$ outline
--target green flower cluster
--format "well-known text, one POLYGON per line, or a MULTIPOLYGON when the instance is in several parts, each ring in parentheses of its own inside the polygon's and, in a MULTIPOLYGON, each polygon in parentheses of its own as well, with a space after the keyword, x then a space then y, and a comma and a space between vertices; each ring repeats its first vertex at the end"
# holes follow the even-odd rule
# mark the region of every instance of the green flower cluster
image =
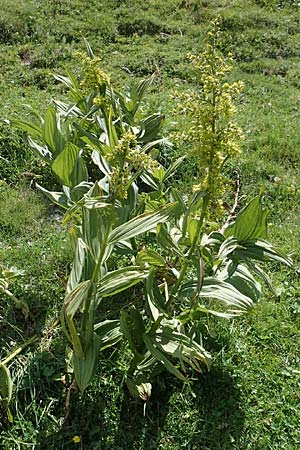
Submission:
POLYGON ((107 157, 108 162, 112 165, 111 182, 111 191, 113 198, 121 200, 127 198, 127 192, 132 180, 133 181, 135 172, 146 170, 154 170, 159 164, 151 158, 151 156, 144 152, 138 144, 136 135, 130 131, 124 131, 118 144, 114 147, 112 152, 107 157))
POLYGON ((93 102, 98 105, 104 108, 107 106, 107 100, 105 96, 106 87, 110 85, 110 76, 104 71, 99 68, 101 61, 98 57, 91 58, 84 53, 78 52, 77 54, 82 64, 83 68, 83 77, 80 83, 82 90, 87 94, 91 93, 91 91, 96 93, 93 102))
POLYGON ((218 51, 217 46, 220 35, 220 25, 217 18, 212 24, 212 29, 208 34, 208 40, 205 51, 199 55, 189 55, 189 58, 197 70, 199 83, 201 87, 200 92, 186 92, 178 111, 188 117, 190 125, 189 130, 179 137, 190 143, 192 153, 198 158, 201 183, 193 187, 196 190, 201 189, 209 193, 211 209, 215 212, 211 214, 216 217, 223 212, 223 199, 226 188, 226 180, 222 172, 223 166, 226 160, 240 152, 240 144, 244 134, 233 119, 236 111, 233 99, 243 90, 243 85, 240 81, 229 84, 226 79, 232 68, 232 54, 225 59, 218 51))

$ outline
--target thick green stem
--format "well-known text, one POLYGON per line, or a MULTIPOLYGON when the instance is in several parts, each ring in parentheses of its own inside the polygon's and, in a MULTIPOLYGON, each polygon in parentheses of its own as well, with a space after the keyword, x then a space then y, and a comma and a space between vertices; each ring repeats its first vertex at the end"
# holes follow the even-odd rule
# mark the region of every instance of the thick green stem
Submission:
POLYGON ((190 263, 190 259, 195 249, 203 224, 206 214, 209 202, 209 193, 204 197, 203 202, 202 209, 200 218, 197 224, 196 232, 191 245, 190 249, 182 266, 180 271, 179 276, 171 292, 170 297, 166 305, 169 307, 173 301, 178 290, 185 276, 190 263))

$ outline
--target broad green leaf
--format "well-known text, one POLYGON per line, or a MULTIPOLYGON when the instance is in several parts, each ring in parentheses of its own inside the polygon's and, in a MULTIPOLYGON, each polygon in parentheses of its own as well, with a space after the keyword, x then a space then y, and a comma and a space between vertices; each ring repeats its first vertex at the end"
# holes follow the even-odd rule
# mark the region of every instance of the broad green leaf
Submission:
POLYGON ((171 165, 166 171, 163 178, 163 182, 165 182, 171 177, 173 177, 178 168, 182 163, 186 156, 185 155, 175 160, 171 165))
MULTIPOLYGON (((88 246, 91 254, 95 262, 97 261, 100 255, 101 249, 105 248, 104 253, 102 253, 102 263, 106 260, 112 250, 113 247, 106 242, 107 236, 111 227, 111 224, 106 222, 105 217, 105 213, 103 216, 101 213, 101 208, 92 208, 92 209, 84 207, 82 210, 82 234, 84 241, 88 246)), ((99 186, 96 183, 91 192, 85 200, 83 204, 88 201, 87 199, 91 196, 97 196, 100 192, 99 186)), ((107 213, 111 213, 111 207, 108 203, 104 208, 107 208, 107 213)))
POLYGON ((99 349, 99 340, 98 336, 94 333, 93 337, 88 347, 84 354, 84 357, 78 357, 74 352, 73 356, 72 361, 74 372, 76 382, 82 394, 83 393, 91 381, 95 372, 96 365, 98 357, 99 349))
POLYGON ((69 142, 68 142, 62 151, 61 151, 52 164, 52 169, 55 173, 60 179, 65 186, 74 187, 81 182, 86 180, 78 179, 74 184, 74 176, 73 172, 77 162, 77 158, 79 153, 79 148, 75 145, 69 142))
POLYGON ((74 187, 78 186, 79 184, 84 182, 88 182, 88 173, 87 169, 86 164, 83 158, 83 152, 84 151, 80 150, 77 155, 77 156, 73 169, 71 173, 71 186, 74 187))
POLYGON ((26 131, 30 135, 35 136, 39 138, 42 138, 42 130, 40 126, 33 124, 35 123, 19 120, 10 120, 9 123, 13 126, 23 131, 26 131))
MULTIPOLYGON (((196 236, 199 220, 192 217, 189 217, 186 222, 187 226, 186 228, 189 235, 190 241, 191 242, 193 242, 196 236)), ((198 234, 198 240, 200 237, 198 232, 198 234)))
POLYGON ((97 292, 99 296, 104 297, 111 296, 116 294, 133 286, 143 280, 147 276, 148 272, 146 271, 141 271, 139 266, 133 266, 131 267, 127 267, 113 271, 109 272, 101 278, 100 282, 98 283, 97 292))
POLYGON ((137 356, 141 356, 141 359, 143 359, 143 355, 145 351, 145 346, 143 338, 143 334, 145 333, 145 325, 142 317, 139 311, 133 306, 132 306, 125 310, 121 310, 120 315, 120 322, 121 330, 124 336, 128 341, 129 346, 136 357, 137 356))
POLYGON ((84 353, 79 333, 77 332, 75 324, 72 318, 65 314, 64 315, 64 310, 62 310, 61 319, 61 323, 62 329, 66 336, 72 346, 74 352, 78 357, 82 358, 84 357, 84 353))
MULTIPOLYGON (((166 140, 165 138, 161 138, 153 141, 148 142, 147 144, 142 147, 141 151, 145 153, 149 153, 152 155, 154 154, 156 157, 156 153, 154 147, 156 147, 160 144, 164 143, 166 140), (152 149, 153 149, 152 152, 148 152, 152 149)), ((160 168, 155 168, 153 173, 160 181, 162 181, 165 173, 165 169, 161 166, 158 167, 160 168), (160 175, 157 177, 156 175, 157 171, 159 171, 161 175, 160 175)))
POLYGON ((152 212, 141 214, 143 215, 138 216, 124 224, 121 225, 114 229, 110 234, 108 241, 110 244, 116 243, 122 240, 127 240, 138 235, 146 232, 151 230, 156 227, 157 224, 162 222, 168 219, 172 214, 177 204, 168 204, 152 212))
POLYGON ((88 253, 88 248, 84 241, 80 238, 78 238, 75 252, 73 262, 72 269, 68 280, 67 287, 67 294, 71 293, 81 282, 86 280, 86 276, 90 274, 89 279, 92 275, 92 273, 88 273, 87 266, 89 256, 88 253))
POLYGON ((262 202, 262 195, 259 195, 252 200, 244 209, 239 212, 234 223, 223 232, 226 237, 233 236, 239 241, 258 239, 265 239, 267 236, 267 220, 269 213, 267 209, 263 207, 262 202))
POLYGON ((257 302, 261 296, 261 286, 254 278, 248 269, 244 265, 239 265, 232 276, 225 281, 230 284, 236 288, 240 292, 246 296, 250 298, 255 302, 257 302))
POLYGON ((52 151, 55 157, 62 151, 65 146, 65 139, 62 134, 59 128, 60 126, 59 117, 56 112, 55 108, 51 104, 47 109, 44 120, 43 131, 42 129, 43 136, 42 136, 44 140, 49 147, 52 151))
POLYGON ((186 209, 185 199, 183 195, 176 189, 172 188, 170 194, 170 198, 171 202, 176 202, 178 205, 178 217, 180 217, 185 213, 187 208, 186 209))
POLYGON ((0 363, 0 399, 6 406, 10 403, 12 395, 12 387, 13 385, 12 380, 9 369, 5 365, 0 363))
POLYGON ((66 295, 66 297, 64 301, 64 309, 65 313, 68 317, 72 319, 77 311, 85 301, 86 300, 90 290, 91 286, 91 280, 87 280, 82 282, 66 295))
POLYGON ((275 290, 272 284, 271 280, 265 271, 252 261, 248 259, 245 262, 252 272, 256 275, 261 279, 262 279, 265 284, 266 282, 266 284, 272 293, 275 294, 275 290))
POLYGON ((159 113, 155 113, 140 122, 141 132, 139 138, 143 143, 147 143, 156 139, 164 121, 164 117, 163 115, 159 113))
POLYGON ((152 76, 146 79, 144 79, 133 85, 130 89, 129 94, 130 98, 132 101, 132 105, 131 112, 133 116, 134 116, 138 109, 140 105, 140 103, 145 93, 145 92, 148 88, 153 82, 154 78, 153 74, 152 76))
POLYGON ((255 306, 251 298, 238 291, 235 287, 228 283, 224 282, 212 277, 208 277, 204 280, 201 291, 199 295, 200 298, 213 298, 218 300, 225 304, 226 306, 236 308, 235 312, 245 313, 250 311, 255 306))
POLYGON ((13 384, 9 369, 5 365, 0 363, 0 402, 2 405, 7 415, 7 417, 10 423, 14 422, 13 421, 13 417, 9 408, 9 404, 11 400, 12 396, 12 392, 13 384))
POLYGON ((187 231, 188 225, 188 223, 193 216, 195 212, 197 212, 199 208, 200 208, 204 198, 207 196, 207 192, 203 191, 196 191, 193 195, 189 203, 183 218, 182 227, 182 231, 183 239, 185 236, 187 231))
MULTIPOLYGON (((245 295, 229 283, 213 277, 208 277, 204 279, 202 287, 198 297, 200 298, 213 299, 217 300, 220 306, 222 305, 226 307, 226 311, 229 315, 234 316, 246 313, 252 310, 254 306, 253 300, 245 295)), ((197 292, 198 281, 191 282, 186 283, 181 290, 182 294, 190 296, 195 296, 197 292)))
POLYGON ((188 336, 173 329, 169 326, 162 326, 157 332, 155 336, 155 340, 162 350, 176 358, 181 359, 186 362, 190 365, 197 370, 201 370, 200 366, 196 362, 197 359, 201 364, 205 365, 208 370, 210 366, 211 357, 208 352, 194 340, 188 336))
POLYGON ((114 125, 112 115, 113 117, 113 113, 112 108, 109 113, 107 127, 109 142, 111 149, 118 145, 119 142, 117 133, 116 129, 114 125))
POLYGON ((155 270, 151 269, 145 283, 145 294, 149 307, 151 313, 154 320, 157 320, 160 314, 165 312, 166 304, 166 300, 159 290, 155 276, 155 270))
POLYGON ((159 362, 172 374, 178 378, 183 381, 187 381, 186 377, 183 375, 169 359, 164 353, 164 352, 159 349, 157 344, 150 335, 146 334, 144 334, 143 338, 147 348, 149 351, 153 356, 159 362))
POLYGON ((157 241, 163 249, 164 249, 181 257, 183 257, 183 255, 178 245, 177 244, 173 239, 169 232, 163 223, 158 225, 157 240, 157 241))
POLYGON ((163 267, 167 264, 166 263, 163 257, 158 253, 154 250, 150 249, 144 249, 146 250, 141 250, 138 254, 136 258, 136 261, 137 265, 144 267, 146 265, 154 266, 163 267))
POLYGON ((243 248, 242 246, 234 236, 231 236, 224 241, 223 241, 219 249, 218 255, 218 259, 223 259, 227 257, 231 254, 237 249, 239 248, 243 248))
POLYGON ((242 248, 237 249, 234 253, 234 256, 241 259, 253 259, 261 261, 274 260, 285 264, 291 267, 292 263, 292 259, 279 250, 274 247, 273 245, 266 241, 261 239, 255 240, 249 240, 241 242, 242 248))
POLYGON ((82 181, 71 189, 70 190, 70 197, 72 201, 77 202, 77 203, 81 201, 86 194, 90 191, 93 186, 93 183, 86 181, 82 181))
POLYGON ((65 209, 66 209, 70 206, 70 201, 64 192, 55 192, 49 191, 37 183, 36 184, 37 188, 42 192, 55 204, 65 209))
POLYGON ((122 339, 123 335, 120 328, 120 320, 106 320, 94 325, 94 329, 95 333, 99 336, 99 346, 101 351, 105 349, 114 345, 122 339))

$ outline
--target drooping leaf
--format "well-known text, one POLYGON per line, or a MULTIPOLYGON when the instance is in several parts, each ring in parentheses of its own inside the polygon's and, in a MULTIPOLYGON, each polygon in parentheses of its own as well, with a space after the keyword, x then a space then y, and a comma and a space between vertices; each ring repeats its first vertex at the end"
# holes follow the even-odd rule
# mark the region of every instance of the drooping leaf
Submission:
POLYGON ((144 341, 148 350, 156 360, 162 364, 169 372, 178 378, 183 381, 187 381, 186 378, 169 359, 162 350, 159 349, 157 344, 155 340, 149 335, 148 334, 144 334, 144 341))
POLYGON ((158 231, 156 237, 158 242, 162 248, 181 257, 183 257, 183 255, 180 248, 177 244, 173 239, 169 231, 166 227, 164 223, 158 225, 158 231))
POLYGON ((55 192, 49 191, 37 183, 36 184, 37 188, 42 192, 55 204, 65 209, 66 209, 70 206, 70 201, 64 192, 55 192))
POLYGON ((140 133, 139 138, 143 143, 147 143, 156 139, 162 126, 164 121, 164 117, 161 113, 156 113, 140 121, 141 132, 140 133))
POLYGON ((94 325, 94 329, 95 333, 99 336, 99 346, 101 351, 105 349, 114 345, 122 339, 123 335, 120 328, 120 320, 106 320, 101 322, 94 325))
POLYGON ((10 124, 23 131, 25 131, 29 133, 29 135, 31 135, 35 136, 39 138, 42 138, 42 131, 41 127, 31 122, 27 122, 27 121, 13 119, 9 121, 10 124))
POLYGON ((261 296, 261 286, 254 278, 248 269, 244 266, 240 264, 233 274, 225 281, 235 287, 241 293, 250 298, 255 302, 259 300, 261 296))
POLYGON ((157 224, 166 220, 171 216, 176 204, 173 203, 165 205, 154 211, 149 213, 145 213, 132 219, 126 223, 121 225, 116 228, 111 232, 109 237, 108 242, 112 244, 118 242, 122 240, 127 240, 146 232, 156 227, 157 224))
POLYGON ((91 287, 91 280, 87 280, 82 282, 78 285, 70 292, 66 295, 66 297, 64 301, 64 309, 65 313, 68 317, 72 319, 77 311, 81 306, 85 300, 86 300, 91 287))
POLYGON ((219 249, 218 255, 218 259, 223 259, 227 257, 235 251, 236 249, 241 248, 242 248, 241 244, 239 244, 238 240, 233 236, 231 236, 224 241, 223 241, 219 249))
POLYGON ((138 254, 136 258, 136 263, 140 266, 144 267, 146 265, 162 267, 166 265, 166 263, 163 257, 158 253, 154 250, 150 249, 144 249, 146 250, 141 250, 138 254))
POLYGON ((290 266, 292 265, 292 259, 286 255, 281 251, 275 248, 273 245, 266 241, 261 239, 254 240, 249 240, 241 242, 242 248, 238 248, 234 253, 235 257, 242 259, 254 259, 259 261, 263 261, 274 260, 287 265, 290 266))
POLYGON ((36 154, 46 162, 46 163, 50 164, 53 158, 52 152, 49 150, 47 146, 42 146, 40 145, 29 136, 28 137, 27 139, 29 144, 36 154))
POLYGON ((175 160, 167 169, 163 178, 163 182, 166 182, 169 178, 173 177, 178 168, 182 163, 186 156, 185 155, 175 160))
POLYGON ((99 296, 104 297, 111 296, 116 294, 133 286, 143 280, 147 276, 148 272, 146 270, 141 271, 139 266, 132 266, 119 269, 109 272, 101 278, 100 282, 98 283, 97 292, 99 296))
MULTIPOLYGON (((206 277, 203 281, 202 287, 198 297, 199 299, 204 298, 217 300, 219 305, 225 307, 228 317, 244 314, 252 310, 254 306, 253 300, 242 293, 238 291, 238 289, 231 284, 214 277, 206 277)), ((196 281, 190 281, 184 284, 181 290, 182 295, 195 296, 197 291, 198 282, 196 281)))
POLYGON ((209 370, 211 358, 208 352, 193 339, 185 334, 173 329, 167 323, 162 325, 155 335, 155 341, 163 351, 169 354, 173 357, 185 362, 195 369, 201 371, 201 366, 197 364, 197 360, 209 370))

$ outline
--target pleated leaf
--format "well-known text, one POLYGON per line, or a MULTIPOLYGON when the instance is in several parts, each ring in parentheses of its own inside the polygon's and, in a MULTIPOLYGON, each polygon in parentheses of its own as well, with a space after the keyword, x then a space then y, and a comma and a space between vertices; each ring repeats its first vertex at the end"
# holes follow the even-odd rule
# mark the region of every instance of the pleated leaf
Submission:
POLYGON ((157 224, 163 222, 169 218, 172 214, 176 205, 177 204, 168 204, 154 211, 140 215, 121 225, 115 228, 110 234, 108 241, 110 244, 116 243, 122 240, 127 240, 146 232, 155 228, 157 224))
POLYGON ((98 284, 97 293, 102 297, 112 296, 133 286, 141 281, 148 275, 148 271, 141 271, 138 266, 134 266, 128 267, 109 272, 105 275, 102 278, 98 284))

